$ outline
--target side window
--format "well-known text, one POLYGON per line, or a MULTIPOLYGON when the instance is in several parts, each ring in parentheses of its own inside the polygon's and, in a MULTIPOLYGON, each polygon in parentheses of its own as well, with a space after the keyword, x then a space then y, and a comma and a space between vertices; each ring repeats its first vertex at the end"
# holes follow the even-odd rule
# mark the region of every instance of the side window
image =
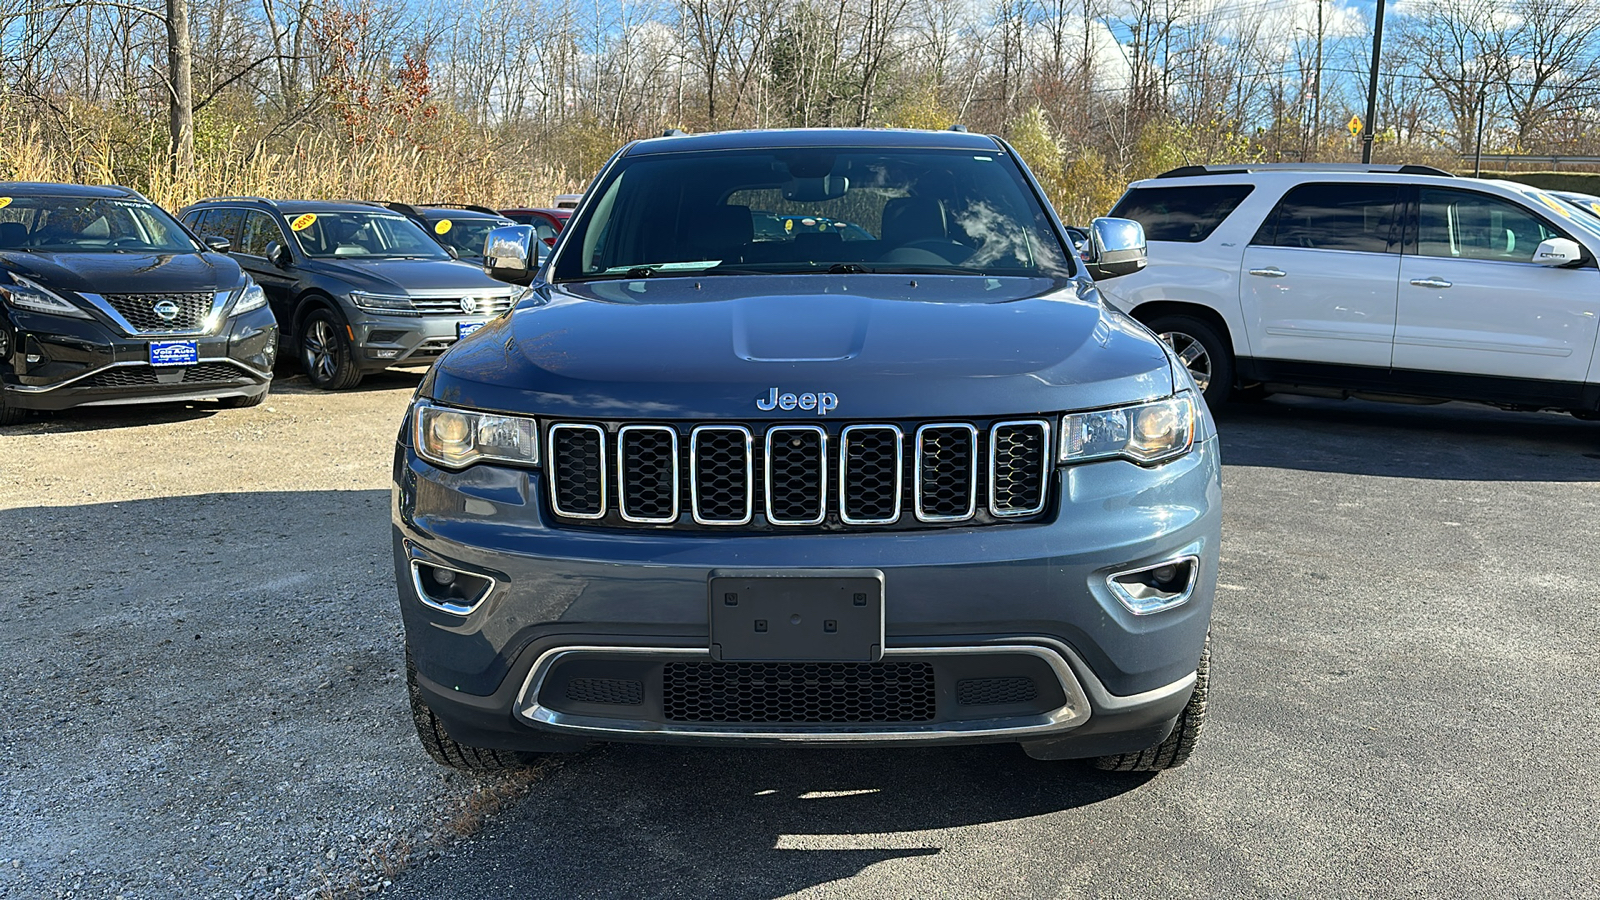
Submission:
POLYGON ((548 246, 553 246, 558 233, 556 231, 553 226, 543 219, 538 219, 530 223, 534 225, 536 238, 545 242, 548 246))
POLYGON ((1252 241, 1252 245, 1381 253, 1390 251, 1394 239, 1399 185, 1365 184, 1345 182, 1301 185, 1288 192, 1269 216, 1252 241))
POLYGON ((236 249, 240 244, 240 234, 243 216, 243 210, 229 208, 213 208, 204 219, 202 237, 216 236, 226 238, 236 249))
POLYGON ((1205 185, 1180 187, 1146 187, 1129 190, 1108 215, 1138 221, 1144 228, 1147 240, 1197 243, 1206 240, 1253 190, 1252 185, 1205 185))
POLYGON ((265 258, 268 244, 274 242, 285 243, 279 227, 269 214, 258 211, 250 211, 245 214, 241 239, 234 249, 239 253, 265 258))
POLYGON ((180 221, 188 228, 197 235, 202 234, 201 223, 210 210, 204 209, 187 212, 180 221))
POLYGON ((1431 257, 1530 262, 1538 245, 1545 240, 1564 236, 1518 205, 1497 197, 1465 191, 1421 189, 1418 228, 1418 255, 1431 257))

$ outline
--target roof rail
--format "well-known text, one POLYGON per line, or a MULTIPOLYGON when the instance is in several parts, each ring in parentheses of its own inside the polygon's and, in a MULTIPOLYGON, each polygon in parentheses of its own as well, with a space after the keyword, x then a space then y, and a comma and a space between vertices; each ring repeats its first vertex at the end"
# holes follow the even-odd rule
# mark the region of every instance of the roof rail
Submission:
POLYGON ((472 211, 499 216, 499 211, 482 205, 438 202, 426 202, 412 205, 416 207, 453 209, 472 211))
POLYGON ((1258 172, 1274 172, 1382 173, 1455 177, 1453 173, 1433 167, 1422 165, 1411 165, 1336 163, 1327 164, 1311 163, 1264 163, 1258 164, 1187 165, 1171 169, 1154 177, 1158 179, 1218 175, 1234 175, 1258 172))
POLYGON ((208 197, 194 202, 197 203, 237 201, 259 202, 269 204, 273 204, 277 201, 257 196, 241 195, 229 196, 208 197))
POLYGON ((947 130, 960 133, 967 133, 969 130, 966 125, 959 123, 954 123, 947 130))
POLYGON ((670 137, 687 136, 688 132, 679 128, 674 127, 664 130, 661 136, 664 137, 670 137))

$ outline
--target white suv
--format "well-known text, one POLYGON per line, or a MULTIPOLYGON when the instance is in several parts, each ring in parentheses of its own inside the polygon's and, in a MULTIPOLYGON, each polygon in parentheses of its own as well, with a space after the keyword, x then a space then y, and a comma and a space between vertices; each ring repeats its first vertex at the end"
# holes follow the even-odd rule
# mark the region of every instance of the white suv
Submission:
POLYGON ((1174 345, 1214 406, 1237 389, 1390 399, 1474 400, 1510 408, 1567 410, 1582 418, 1600 417, 1600 360, 1595 356, 1600 313, 1600 224, 1553 195, 1522 184, 1461 178, 1425 166, 1188 166, 1133 184, 1109 215, 1140 221, 1150 242, 1148 268, 1101 283, 1104 295, 1174 345))

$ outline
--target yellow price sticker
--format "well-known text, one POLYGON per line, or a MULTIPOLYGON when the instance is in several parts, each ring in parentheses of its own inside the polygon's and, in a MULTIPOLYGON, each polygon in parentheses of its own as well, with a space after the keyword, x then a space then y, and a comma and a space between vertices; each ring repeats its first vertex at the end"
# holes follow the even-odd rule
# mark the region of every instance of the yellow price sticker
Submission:
POLYGON ((453 222, 447 218, 438 222, 434 227, 434 232, 438 235, 445 235, 453 228, 453 222))
POLYGON ((13 198, 9 197, 0 197, 0 210, 8 206, 13 202, 13 198))
POLYGON ((303 231, 308 228, 316 221, 317 217, 316 213, 306 213, 299 216, 292 221, 290 226, 292 231, 297 232, 303 231))
POLYGON ((1541 193, 1536 195, 1541 202, 1553 211, 1562 216, 1570 219, 1572 215, 1569 211, 1551 197, 1545 194, 1541 193))

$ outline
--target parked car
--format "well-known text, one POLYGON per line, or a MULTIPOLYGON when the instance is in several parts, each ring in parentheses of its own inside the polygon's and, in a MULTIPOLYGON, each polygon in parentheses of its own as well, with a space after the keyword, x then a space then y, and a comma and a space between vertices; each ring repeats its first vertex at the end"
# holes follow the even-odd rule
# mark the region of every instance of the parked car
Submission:
POLYGON ((1188 166, 1132 185, 1112 213, 1142 222, 1151 245, 1148 268, 1101 283, 1104 296, 1171 342, 1213 405, 1238 388, 1379 399, 1480 401, 1508 408, 1565 410, 1589 419, 1600 413, 1600 361, 1595 354, 1600 308, 1600 224, 1524 184, 1465 179, 1422 166, 1188 166))
POLYGON ((259 286, 227 255, 224 242, 201 243, 167 213, 137 192, 123 187, 0 182, 0 425, 17 424, 28 411, 215 398, 224 407, 257 406, 269 391, 277 342, 277 325, 259 286))
POLYGON ((410 218, 426 231, 448 252, 458 260, 474 263, 481 266, 484 260, 484 242, 487 235, 494 228, 517 223, 495 211, 481 206, 438 204, 409 204, 390 202, 381 205, 410 218))
POLYGON ((295 351, 313 386, 330 390, 354 388, 365 375, 391 366, 429 363, 458 340, 509 308, 528 292, 489 278, 479 266, 455 260, 412 220, 404 215, 364 203, 234 197, 207 199, 183 209, 181 219, 192 231, 229 243, 234 259, 261 284, 280 322, 293 337, 295 351))
MULTIPOLYGON (((1185 762, 1201 729, 1209 680, 1207 634, 1217 570, 1220 513, 1217 438, 1192 381, 1167 345, 1102 301, 1034 178, 1002 139, 963 133, 827 129, 741 132, 637 141, 610 162, 552 254, 525 225, 490 234, 489 269, 537 295, 444 354, 419 386, 395 456, 393 546, 414 719, 422 743, 438 762, 468 769, 514 764, 526 753, 574 749, 591 740, 777 745, 1018 742, 1041 759, 1092 757, 1107 769, 1155 771, 1185 762), (859 226, 871 239, 794 242, 757 240, 752 209, 859 226)), ((1143 239, 1135 222, 1097 220, 1095 269, 1107 274, 1143 265, 1143 239)))
POLYGON ((1591 194, 1567 191, 1549 191, 1549 193, 1585 213, 1600 220, 1600 197, 1591 194))
POLYGON ((536 231, 536 237, 552 248, 573 212, 571 208, 554 209, 532 208, 513 208, 499 211, 502 215, 516 223, 533 226, 536 231))

